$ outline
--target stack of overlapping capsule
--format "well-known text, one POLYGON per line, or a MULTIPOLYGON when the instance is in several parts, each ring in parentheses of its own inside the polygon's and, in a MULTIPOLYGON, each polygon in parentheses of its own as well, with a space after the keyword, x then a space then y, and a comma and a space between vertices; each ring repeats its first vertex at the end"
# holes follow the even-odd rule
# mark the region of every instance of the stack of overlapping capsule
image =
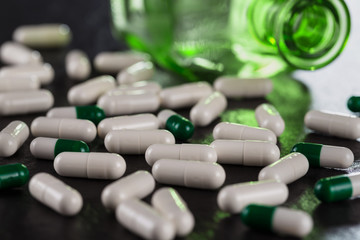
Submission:
MULTIPOLYGON (((34 119, 31 125, 31 132, 35 139, 31 142, 30 150, 35 158, 54 160, 54 169, 60 176, 116 180, 104 188, 100 198, 104 207, 115 210, 117 219, 124 227, 146 239, 171 239, 175 236, 185 236, 191 232, 195 223, 194 217, 177 191, 169 187, 161 188, 154 193, 150 205, 141 200, 155 190, 155 182, 194 188, 216 190, 224 184, 226 176, 221 164, 234 164, 263 167, 259 173, 257 181, 241 183, 225 186, 219 191, 217 201, 220 209, 233 214, 241 213, 242 222, 252 227, 266 229, 282 234, 303 237, 311 231, 313 224, 311 217, 303 211, 280 207, 288 198, 288 184, 302 177, 308 172, 309 166, 337 168, 347 168, 354 162, 353 154, 348 148, 309 143, 299 143, 294 146, 291 153, 280 159, 280 151, 276 144, 277 138, 284 132, 285 124, 278 111, 271 104, 260 104, 255 111, 256 120, 261 128, 226 122, 218 123, 213 130, 214 141, 209 145, 201 144, 175 144, 175 139, 185 142, 192 137, 194 129, 207 126, 219 117, 227 106, 227 98, 246 98, 263 97, 272 91, 272 81, 268 79, 240 79, 232 77, 220 77, 214 83, 213 87, 206 82, 189 83, 162 89, 158 83, 150 80, 154 73, 154 65, 143 56, 132 53, 109 52, 98 54, 93 62, 97 71, 112 74, 119 72, 116 80, 110 75, 99 76, 74 86, 67 93, 68 102, 73 106, 52 108, 55 99, 49 90, 37 90, 43 85, 51 83, 55 73, 49 64, 43 63, 40 53, 27 47, 59 47, 67 45, 71 38, 71 30, 65 25, 47 24, 43 25, 18 27, 14 34, 14 42, 3 43, 0 50, 0 56, 3 63, 13 65, 0 69, 0 116, 6 116, 48 111, 46 116, 34 119), (126 170, 126 162, 120 154, 144 154, 146 162, 152 167, 152 173, 140 170, 122 177, 126 170), (111 153, 90 152, 88 144, 98 136, 104 140, 105 147, 111 153), (181 108, 190 108, 190 121, 173 111, 181 108), (158 111, 158 115, 151 114, 158 111)), ((63 215, 77 215, 84 204, 81 194, 48 173, 36 173, 29 182, 29 191, 33 197, 63 215)), ((360 138, 360 121, 357 117, 345 116, 312 110, 305 115, 305 125, 310 129, 333 136, 352 139, 360 138)), ((329 202, 347 199, 360 194, 360 175, 348 176, 344 175, 319 180, 315 186, 315 194, 320 200, 329 202)), ((13 121, 0 132, 0 157, 9 157, 17 151, 29 136, 29 127, 22 121, 13 121)), ((73 50, 67 54, 65 66, 68 77, 81 81, 87 79, 91 72, 91 65, 85 53, 79 50, 73 50)), ((18 187, 27 183, 29 176, 27 168, 21 164, 0 165, 0 188, 18 187)), ((359 110, 359 99, 350 98, 348 108, 359 110)))

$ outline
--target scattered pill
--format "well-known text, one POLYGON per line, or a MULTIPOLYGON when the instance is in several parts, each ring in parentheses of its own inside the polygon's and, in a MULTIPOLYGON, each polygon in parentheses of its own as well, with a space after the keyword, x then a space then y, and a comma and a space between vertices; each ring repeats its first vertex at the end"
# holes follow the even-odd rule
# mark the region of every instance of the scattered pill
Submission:
POLYGON ((258 123, 260 127, 265 128, 270 130, 276 134, 276 136, 280 136, 283 132, 285 128, 285 123, 281 116, 277 110, 273 105, 267 104, 260 104, 255 110, 255 116, 258 123))
POLYGON ((18 187, 22 186, 28 182, 29 176, 29 172, 26 166, 22 164, 16 163, 15 164, 11 164, 3 165, 0 166, 0 189, 4 189, 18 187))
POLYGON ((42 86, 51 83, 53 80, 55 75, 54 70, 50 64, 46 63, 45 64, 25 65, 6 66, 0 69, 0 77, 2 78, 6 77, 19 78, 25 77, 34 76, 38 79, 42 86))
POLYGON ((352 96, 348 99, 347 104, 348 109, 352 111, 353 112, 360 112, 360 96, 352 96))
POLYGON ((137 63, 136 63, 119 72, 117 76, 117 81, 120 85, 125 84, 129 84, 140 81, 148 80, 153 77, 154 73, 154 66, 152 62, 148 61, 142 61, 137 63))
POLYGON ((31 132, 33 136, 38 137, 45 137, 60 138, 76 140, 81 140, 86 142, 90 142, 94 140, 96 136, 97 130, 96 132, 96 127, 93 123, 88 120, 73 119, 59 118, 53 118, 39 117, 34 119, 31 125, 31 132))
POLYGON ((192 136, 194 132, 194 127, 191 121, 169 109, 165 109, 165 110, 160 111, 157 116, 160 122, 160 127, 165 128, 171 132, 177 139, 186 140, 192 137, 192 136))
POLYGON ((0 92, 11 92, 15 91, 32 90, 38 90, 40 87, 40 83, 36 76, 28 76, 26 77, 0 77, 0 92))
POLYGON ((137 54, 129 52, 102 52, 95 56, 94 62, 94 66, 96 70, 100 72, 111 73, 116 73, 123 69, 124 69, 138 62, 146 60, 144 56, 137 54))
POLYGON ((125 200, 132 198, 136 198, 140 199, 145 197, 153 191, 155 187, 155 181, 152 175, 146 171, 140 170, 111 183, 104 188, 101 195, 101 200, 103 204, 106 208, 114 209, 121 203, 125 200))
POLYGON ((24 122, 16 120, 17 121, 13 121, 6 126, 0 133, 0 157, 7 157, 11 156, 16 153, 16 152, 23 144, 27 139, 29 136, 29 130, 28 126, 24 122))
POLYGON ((33 64, 37 64, 42 62, 43 61, 42 57, 39 52, 28 48, 25 46, 15 42, 6 42, 1 45, 0 50, 0 58, 3 63, 8 64, 14 65, 33 64))
POLYGON ((210 162, 194 161, 187 160, 165 159, 160 159, 154 163, 152 169, 152 173, 156 181, 160 183, 176 185, 194 188, 207 189, 216 189, 223 185, 226 175, 224 170, 220 164, 210 162))
POLYGON ((38 137, 33 139, 30 145, 30 151, 33 156, 37 158, 42 159, 54 160, 56 156, 60 153, 65 152, 89 152, 89 147, 85 142, 76 140, 63 139, 53 138, 42 137, 38 137))
POLYGON ((45 205, 51 208, 57 212, 63 215, 68 216, 72 216, 77 214, 81 210, 83 203, 82 197, 78 191, 72 188, 53 176, 47 173, 41 172, 43 173, 38 173, 32 177, 29 183, 29 190, 31 195, 36 199, 45 205))
POLYGON ((66 55, 65 62, 65 67, 67 75, 72 79, 80 80, 84 80, 89 77, 89 76, 91 72, 91 67, 87 54, 80 50, 72 50, 66 55))
POLYGON ((136 91, 141 91, 145 92, 158 93, 161 91, 161 87, 158 83, 154 82, 144 81, 139 81, 141 82, 136 82, 131 84, 127 84, 121 85, 118 87, 114 89, 110 90, 105 93, 107 95, 121 95, 130 93, 136 91))

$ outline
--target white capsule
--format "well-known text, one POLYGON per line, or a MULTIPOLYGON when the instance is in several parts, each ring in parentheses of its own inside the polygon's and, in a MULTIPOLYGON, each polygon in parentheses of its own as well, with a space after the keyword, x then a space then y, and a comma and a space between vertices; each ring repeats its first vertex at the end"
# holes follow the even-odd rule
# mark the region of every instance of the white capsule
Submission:
POLYGON ((122 130, 113 130, 108 133, 105 138, 104 143, 107 150, 111 152, 122 154, 144 154, 146 150, 150 145, 158 143, 167 144, 175 144, 175 139, 173 135, 169 131, 165 130, 128 130, 124 129, 122 130))
POLYGON ((6 77, 19 78, 25 77, 34 76, 38 79, 42 86, 50 83, 53 81, 55 73, 51 65, 47 63, 44 64, 26 65, 7 66, 0 69, 0 77, 2 78, 6 77))
POLYGON ((211 147, 207 145, 199 144, 153 144, 148 147, 145 153, 145 158, 148 164, 151 166, 158 160, 163 159, 170 159, 189 160, 209 162, 217 162, 217 155, 215 150, 211 147))
POLYGON ((0 93, 0 116, 18 115, 22 114, 26 114, 45 111, 52 107, 54 102, 54 98, 51 92, 47 90, 37 90, 35 91, 21 91, 0 93))
POLYGON ((63 24, 41 24, 37 25, 31 25, 21 26, 16 29, 13 34, 13 39, 17 42, 21 43, 27 46, 37 48, 47 48, 62 47, 66 46, 71 41, 72 35, 70 29, 67 25, 63 24))
POLYGON ((134 91, 139 92, 144 92, 158 93, 161 91, 161 87, 158 83, 154 82, 144 81, 139 81, 141 82, 137 82, 130 84, 125 84, 118 87, 114 89, 110 90, 105 93, 107 95, 117 95, 132 94, 134 91))
POLYGON ((265 128, 270 130, 276 134, 276 136, 280 136, 283 132, 285 129, 285 123, 278 111, 277 111, 275 107, 270 104, 260 104, 255 110, 255 116, 259 127, 265 128))
POLYGON ((116 217, 120 224, 121 224, 127 229, 145 239, 152 240, 169 240, 174 238, 175 234, 175 230, 174 226, 171 222, 161 215, 154 209, 144 202, 140 200, 136 199, 129 199, 120 204, 116 209, 116 217))
POLYGON ((280 151, 278 147, 274 144, 270 142, 263 141, 231 140, 224 140, 218 139, 211 143, 210 147, 213 147, 217 154, 218 158, 218 163, 227 164, 236 164, 248 166, 266 166, 278 160, 280 156, 280 151))
POLYGON ((276 144, 277 140, 276 135, 271 131, 267 129, 247 126, 245 125, 226 122, 221 122, 214 127, 213 132, 213 138, 216 139, 242 140, 251 140, 268 141, 272 143, 276 144))
POLYGON ((15 91, 32 90, 36 90, 40 88, 40 83, 37 77, 33 76, 28 76, 26 77, 0 77, 0 92, 11 92, 15 91))
POLYGON ((54 168, 57 173, 62 176, 71 177, 75 177, 95 179, 117 179, 121 177, 125 172, 126 168, 126 164, 124 159, 120 155, 111 153, 91 152, 90 153, 84 152, 62 152, 55 157, 54 164, 54 168))
POLYGON ((102 204, 107 208, 114 209, 121 203, 125 200, 132 198, 136 198, 140 199, 145 197, 153 191, 155 187, 155 181, 152 175, 146 171, 140 170, 118 180, 113 182, 105 187, 102 192, 101 197, 102 204))
POLYGON ((51 118, 71 118, 75 119, 77 118, 76 107, 54 107, 56 108, 52 108, 47 112, 46 117, 51 118))
POLYGON ((0 58, 3 63, 8 64, 14 65, 33 64, 37 64, 42 62, 43 60, 41 54, 37 51, 30 49, 25 46, 15 42, 6 42, 1 45, 0 50, 0 58))
POLYGON ((140 81, 148 80, 153 77, 154 73, 154 66, 152 62, 148 61, 142 61, 137 63, 136 63, 119 72, 117 76, 117 80, 120 85, 125 84, 129 84, 140 81))
POLYGON ((152 168, 152 173, 156 181, 160 183, 176 185, 195 188, 206 189, 216 189, 223 185, 226 175, 224 169, 220 165, 216 163, 196 161, 183 160, 167 159, 161 159, 156 161, 152 168))
POLYGON ((266 180, 268 181, 247 182, 243 183, 239 183, 226 186, 219 191, 217 198, 217 203, 221 210, 232 213, 233 214, 241 212, 244 207, 251 203, 255 203, 269 205, 274 206, 282 204, 287 200, 288 196, 288 189, 286 184, 272 180, 266 180))
POLYGON ((129 52, 102 52, 95 56, 94 62, 94 66, 96 70, 100 72, 111 73, 116 73, 123 69, 124 69, 138 62, 146 60, 144 56, 137 54, 129 52))
POLYGON ((21 121, 13 121, 5 127, 0 133, 0 157, 8 157, 13 155, 23 144, 27 139, 29 136, 29 129, 27 125, 23 122, 21 121))
POLYGON ((152 197, 151 202, 155 209, 157 210, 164 216, 172 222, 175 226, 177 235, 181 237, 184 237, 190 233, 194 227, 195 222, 193 214, 189 210, 186 203, 175 189, 166 187, 168 188, 162 188, 158 190, 154 193, 152 197))
POLYGON ((350 115, 343 115, 325 112, 313 110, 310 110, 305 116, 304 120, 306 127, 315 131, 338 137, 352 139, 356 139, 360 138, 360 118, 350 115))
POLYGON ((227 106, 227 102, 226 98, 222 94, 218 92, 215 92, 210 95, 201 99, 191 110, 190 113, 190 119, 192 123, 196 126, 201 126, 203 127, 208 125, 213 121, 225 110, 227 106))
POLYGON ((142 92, 138 95, 135 91, 135 94, 115 95, 104 95, 98 99, 97 105, 103 109, 107 116, 121 115, 138 113, 153 112, 159 108, 160 104, 160 99, 158 94, 149 92, 142 92))
POLYGON ((43 172, 44 173, 38 173, 32 177, 29 183, 29 190, 31 195, 36 199, 45 205, 51 208, 61 214, 67 216, 72 216, 77 214, 81 210, 83 203, 82 197, 78 191, 74 189, 67 185, 63 182, 51 175, 43 172))
POLYGON ((34 119, 31 125, 31 132, 33 136, 38 137, 45 137, 60 138, 76 140, 81 140, 86 142, 90 142, 94 140, 96 136, 97 131, 96 130, 96 126, 92 122, 88 120, 75 119, 57 118, 53 118, 39 117, 34 119))
POLYGON ((91 72, 91 66, 89 60, 87 56, 83 51, 77 50, 72 50, 66 55, 65 62, 65 66, 66 72, 69 77, 69 78, 79 80, 84 80, 89 77, 89 76, 91 72))
POLYGON ((209 83, 205 82, 198 82, 194 83, 183 84, 178 86, 163 89, 160 93, 161 103, 162 107, 166 108, 175 109, 179 108, 190 107, 194 105, 201 99, 211 94, 213 91, 209 83))
POLYGON ((304 176, 307 172, 309 168, 309 163, 307 159, 303 154, 299 153, 292 153, 285 156, 274 163, 270 165, 263 168, 260 172, 258 177, 259 181, 264 180, 273 179, 279 182, 283 182, 283 183, 287 184, 291 183, 304 176))
POLYGON ((235 77, 221 77, 216 79, 214 83, 214 89, 222 93, 229 98, 242 98, 240 97, 249 98, 253 98, 264 97, 272 91, 273 87, 272 81, 269 79, 260 79, 262 78, 254 79, 243 79, 235 77))
POLYGON ((67 98, 69 103, 73 105, 87 105, 95 103, 102 94, 111 89, 115 88, 115 79, 111 76, 107 75, 103 75, 86 81, 82 83, 78 84, 74 86, 68 91, 67 98))

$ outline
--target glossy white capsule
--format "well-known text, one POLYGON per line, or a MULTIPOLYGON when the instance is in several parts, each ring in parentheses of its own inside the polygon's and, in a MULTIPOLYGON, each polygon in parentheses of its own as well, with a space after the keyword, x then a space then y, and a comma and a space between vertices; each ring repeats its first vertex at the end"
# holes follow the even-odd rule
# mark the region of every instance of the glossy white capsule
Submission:
POLYGON ((71 216, 75 215, 80 212, 83 204, 83 199, 79 192, 67 185, 63 182, 51 175, 43 172, 35 174, 31 179, 29 183, 29 190, 31 195, 36 199, 45 205, 51 208, 57 212, 63 215, 67 216, 71 216))
POLYGON ((355 116, 347 115, 343 115, 325 112, 314 110, 310 110, 305 116, 304 120, 306 127, 315 131, 333 136, 344 138, 352 139, 356 139, 360 138, 360 118, 355 116))
POLYGON ((145 158, 147 163, 151 166, 158 160, 163 159, 170 159, 189 160, 209 162, 217 162, 217 155, 215 150, 211 147, 207 145, 199 144, 153 144, 148 147, 145 153, 145 158))
POLYGON ((0 77, 0 92, 10 92, 15 91, 32 90, 36 90, 40 88, 40 83, 37 77, 33 76, 28 76, 26 77, 0 77))
POLYGON ((213 121, 226 109, 227 105, 227 101, 224 95, 219 92, 215 92, 210 95, 201 99, 195 106, 193 106, 190 112, 190 119, 192 123, 196 126, 200 126, 203 127, 208 125, 213 121))
POLYGON ((87 56, 83 51, 79 50, 72 50, 66 55, 65 62, 65 68, 66 72, 69 77, 69 78, 77 80, 84 80, 89 77, 89 76, 91 72, 91 65, 87 56))
POLYGON ((217 198, 217 203, 221 210, 232 213, 233 214, 241 212, 244 207, 251 203, 255 203, 274 206, 282 204, 287 200, 289 192, 286 184, 272 180, 268 180, 266 181, 248 182, 229 185, 222 188, 219 192, 217 198))
POLYGON ((259 126, 270 130, 276 134, 276 136, 280 136, 283 132, 285 129, 285 123, 278 111, 277 111, 275 107, 270 104, 260 104, 255 110, 255 116, 259 126))
POLYGON ((115 79, 111 76, 107 75, 103 75, 86 81, 82 83, 78 84, 74 86, 68 91, 67 98, 69 103, 73 105, 89 105, 95 103, 102 94, 111 89, 115 88, 115 79))
POLYGON ((53 81, 55 74, 53 69, 51 65, 47 63, 44 64, 26 65, 7 66, 0 69, 0 76, 1 78, 8 77, 16 78, 34 76, 38 79, 42 86, 50 83, 53 81))
POLYGON ((176 185, 194 188, 207 189, 216 189, 223 185, 225 180, 226 176, 224 169, 220 165, 216 163, 196 161, 183 160, 167 159, 160 159, 154 163, 152 169, 152 173, 156 181, 160 183, 176 185))
POLYGON ((43 60, 41 54, 37 51, 30 49, 23 45, 15 42, 6 42, 1 45, 0 50, 0 58, 3 63, 13 65, 33 64, 37 64, 42 62, 43 60))
POLYGON ((81 140, 86 142, 90 142, 94 140, 96 136, 97 131, 96 130, 96 126, 92 122, 88 120, 73 119, 57 118, 53 118, 39 117, 34 119, 31 125, 31 132, 33 136, 38 137, 45 137, 60 138, 76 140, 81 140))
POLYGON ((222 93, 227 97, 232 98, 242 98, 240 97, 249 98, 253 98, 264 97, 272 91, 273 87, 272 81, 269 79, 258 78, 256 79, 243 79, 235 77, 221 77, 216 79, 214 83, 214 89, 222 93))
POLYGON ((175 227, 177 236, 183 237, 189 234, 193 230, 195 222, 193 215, 188 208, 186 203, 175 189, 167 187, 166 188, 162 188, 158 190, 154 193, 152 197, 151 202, 155 209, 159 211, 159 212, 173 223, 175 227))
POLYGON ((54 164, 54 168, 57 173, 62 176, 71 177, 75 177, 95 179, 117 179, 124 175, 126 169, 126 165, 125 161, 121 155, 117 154, 110 153, 92 152, 88 153, 84 152, 62 152, 55 157, 54 164))
POLYGON ((304 176, 307 172, 309 168, 309 163, 307 159, 303 154, 299 153, 292 153, 287 155, 275 162, 270 165, 263 168, 260 172, 258 176, 259 181, 264 180, 273 179, 279 182, 284 182, 282 183, 288 184, 293 182, 304 176))
POLYGON ((128 130, 124 129, 122 130, 113 130, 108 133, 105 138, 104 143, 107 150, 111 152, 122 154, 144 154, 146 150, 150 145, 158 143, 165 144, 175 144, 175 139, 173 135, 169 131, 165 130, 128 130))
POLYGON ((194 83, 183 84, 178 86, 166 88, 160 92, 161 103, 162 107, 166 108, 175 109, 179 108, 190 107, 194 105, 201 99, 210 95, 213 91, 211 86, 206 82, 198 82, 194 83))
POLYGON ((110 90, 105 93, 107 95, 119 95, 130 94, 134 92, 141 92, 139 91, 146 93, 144 92, 158 93, 161 91, 161 87, 158 83, 154 82, 144 81, 139 81, 141 82, 136 82, 131 84, 127 84, 121 85, 118 87, 114 89, 110 90))
POLYGON ((126 68, 138 62, 146 60, 142 55, 137 54, 129 52, 102 52, 95 56, 94 62, 94 66, 97 71, 107 73, 117 73, 121 70, 126 68))
POLYGON ((32 91, 24 91, 8 92, 0 93, 0 116, 19 115, 45 111, 52 107, 54 102, 54 98, 51 92, 47 90, 36 90, 32 91))
POLYGON ((0 157, 8 157, 13 155, 23 144, 27 139, 29 136, 29 129, 27 125, 23 122, 21 121, 13 121, 7 125, 0 133, 0 157))
POLYGON ((252 127, 240 124, 225 122, 221 122, 214 127, 213 132, 213 138, 216 139, 242 140, 252 140, 267 141, 276 144, 277 140, 276 135, 271 131, 267 129, 262 128, 252 127))
POLYGON ((225 140, 219 139, 214 141, 209 145, 216 151, 218 158, 218 163, 227 164, 236 164, 248 166, 266 166, 277 161, 280 156, 280 151, 278 147, 274 144, 270 142, 261 141, 235 140, 225 140))
POLYGON ((154 73, 154 66, 152 62, 148 61, 141 61, 130 66, 120 72, 117 76, 117 81, 120 85, 125 84, 129 84, 140 81, 148 80, 153 77, 154 73))
POLYGON ((29 25, 21 26, 16 29, 13 34, 13 39, 17 42, 21 43, 27 46, 37 48, 47 48, 62 47, 66 46, 71 41, 72 35, 70 29, 67 25, 63 24, 41 24, 37 25, 29 25))
POLYGON ((140 199, 145 197, 153 191, 155 187, 155 181, 152 175, 146 171, 140 170, 118 180, 113 182, 105 187, 102 192, 101 197, 102 204, 107 208, 114 209, 121 203, 125 200, 132 198, 136 198, 140 199))
POLYGON ((121 224, 127 229, 145 239, 152 240, 169 240, 174 238, 175 234, 175 228, 173 224, 167 219, 159 213, 153 208, 144 202, 140 200, 136 199, 128 199, 119 205, 116 209, 116 217, 120 224, 121 224))

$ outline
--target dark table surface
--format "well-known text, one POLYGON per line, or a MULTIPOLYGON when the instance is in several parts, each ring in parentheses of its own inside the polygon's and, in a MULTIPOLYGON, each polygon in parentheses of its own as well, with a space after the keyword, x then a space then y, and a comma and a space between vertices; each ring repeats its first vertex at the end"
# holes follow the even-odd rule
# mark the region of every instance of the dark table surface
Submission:
MULTIPOLYGON (((347 140, 315 134, 306 129, 303 124, 303 116, 310 108, 350 113, 346 108, 346 100, 351 94, 360 94, 359 76, 360 56, 360 17, 356 15, 360 9, 360 3, 356 1, 347 1, 352 15, 352 32, 347 48, 337 60, 323 69, 313 72, 297 71, 290 75, 282 75, 274 78, 274 91, 264 99, 230 101, 227 111, 216 121, 206 128, 196 128, 194 137, 189 141, 193 143, 210 143, 212 139, 212 129, 220 120, 255 125, 254 109, 259 103, 270 102, 276 106, 286 121, 286 130, 278 140, 282 156, 286 155, 294 144, 299 141, 314 142, 349 147, 355 154, 355 163, 348 169, 311 168, 304 178, 288 185, 290 193, 289 198, 284 205, 296 209, 301 209, 312 215, 314 222, 314 229, 306 239, 360 239, 360 199, 351 200, 329 204, 320 203, 313 194, 313 186, 319 178, 353 172, 359 172, 360 145, 358 141, 347 140)), ((8 158, 0 158, 0 165, 18 162, 27 165, 31 176, 39 172, 47 172, 57 177, 76 189, 83 195, 84 207, 76 217, 64 217, 41 204, 30 196, 27 184, 20 188, 0 191, 0 240, 25 239, 138 239, 135 235, 123 228, 116 220, 113 212, 105 209, 100 202, 101 190, 112 181, 83 179, 60 177, 54 172, 52 161, 34 159, 30 153, 29 146, 33 138, 31 135, 16 154, 8 158)), ((53 65, 56 75, 54 82, 46 87, 55 95, 55 106, 68 106, 66 95, 68 89, 76 83, 67 78, 64 69, 64 57, 69 50, 75 48, 84 50, 92 58, 100 51, 124 50, 127 46, 114 40, 111 35, 109 25, 109 2, 96 0, 80 1, 13 0, 0 3, 0 43, 11 39, 13 30, 19 25, 45 23, 64 23, 69 25, 73 33, 73 41, 67 48, 42 52, 45 61, 53 65)), ((175 186, 195 216, 196 222, 194 230, 186 239, 289 239, 270 233, 258 232, 247 228, 242 224, 238 215, 231 216, 218 208, 216 203, 217 191, 191 189, 175 186)), ((260 168, 224 165, 227 177, 224 185, 256 180, 260 168)), ((140 169, 151 171, 143 156, 125 156, 127 164, 126 175, 140 169)), ((23 116, 0 117, 0 129, 4 128, 12 120, 21 120, 30 125, 34 118, 46 114, 41 113, 23 116)), ((166 84, 175 78, 162 71, 158 71, 154 79, 166 84)), ((98 138, 90 144, 90 151, 106 151, 102 140, 98 138)), ((182 109, 179 113, 188 117, 190 109, 182 109)), ((92 76, 100 75, 93 71, 92 76)), ((149 203, 150 196, 144 199, 149 203)), ((164 186, 157 183, 156 188, 164 186)))

